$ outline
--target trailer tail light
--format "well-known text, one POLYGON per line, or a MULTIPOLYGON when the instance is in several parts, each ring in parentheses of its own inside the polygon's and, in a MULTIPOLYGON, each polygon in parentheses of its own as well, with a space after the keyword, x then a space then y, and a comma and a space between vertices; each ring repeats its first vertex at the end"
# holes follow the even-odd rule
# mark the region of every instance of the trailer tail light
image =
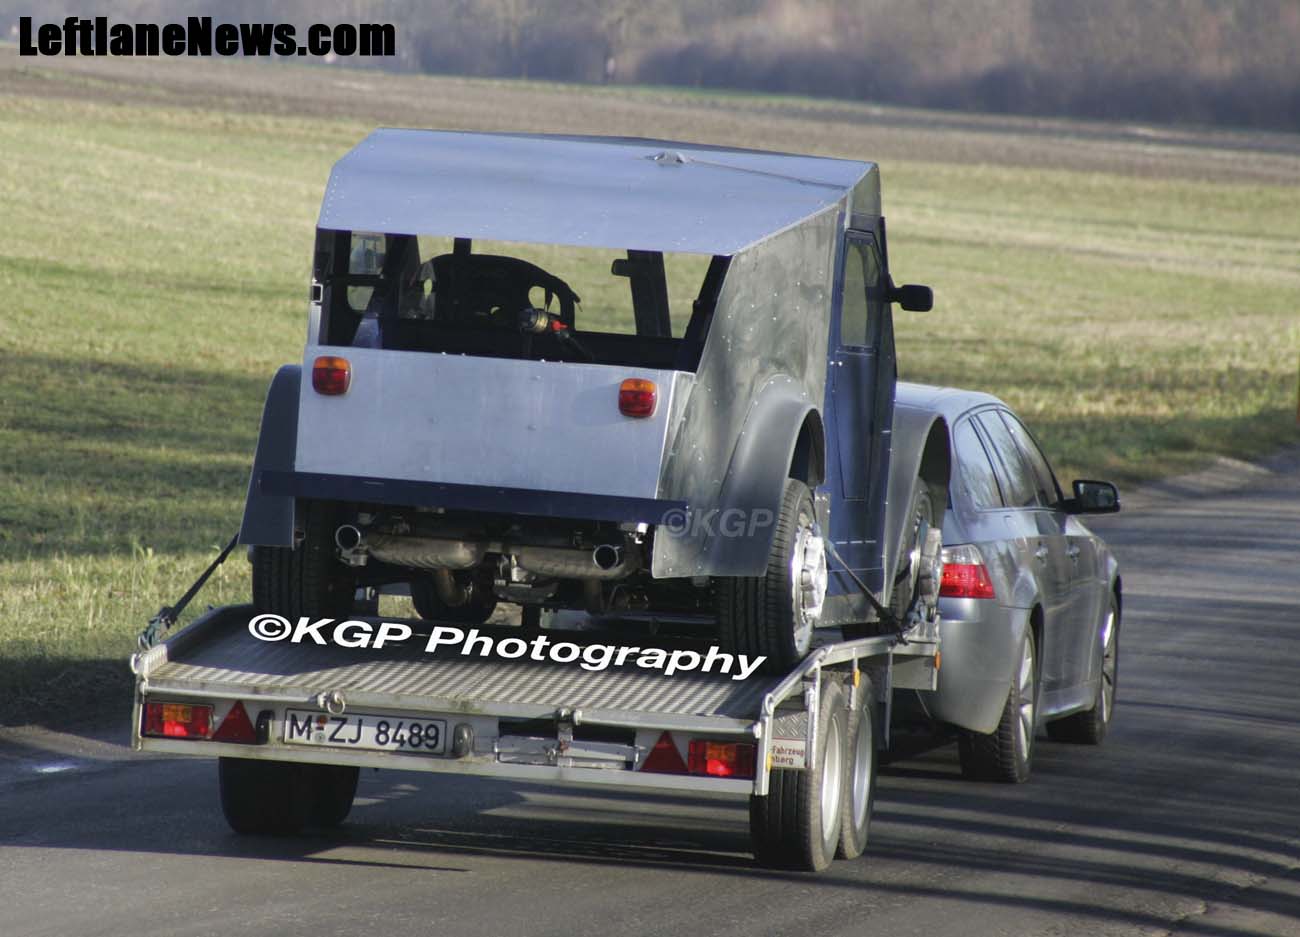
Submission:
POLYGON ((347 359, 335 356, 320 356, 315 359, 312 369, 312 385, 315 391, 323 395, 343 395, 349 389, 351 372, 350 363, 347 359))
POLYGON ((968 544, 946 547, 942 550, 943 571, 939 593, 941 597, 983 599, 995 599, 995 591, 981 553, 975 545, 968 544))
POLYGON ((237 701, 229 711, 212 737, 212 741, 247 744, 253 744, 257 742, 257 733, 242 703, 237 701))
POLYGON ((669 732, 665 731, 661 735, 641 766, 640 770, 652 773, 679 774, 687 774, 687 766, 677 749, 669 732))
POLYGON ((638 378, 629 378, 622 381, 619 392, 619 410, 625 416, 637 418, 646 418, 653 415, 657 402, 657 388, 655 382, 638 378))
POLYGON ((733 743, 695 739, 690 742, 689 751, 689 773, 720 777, 743 779, 753 778, 755 773, 755 745, 748 743, 733 743))
POLYGON ((151 702, 146 704, 144 716, 144 735, 148 736, 180 738, 207 739, 211 733, 212 709, 211 705, 197 705, 174 703, 151 702))

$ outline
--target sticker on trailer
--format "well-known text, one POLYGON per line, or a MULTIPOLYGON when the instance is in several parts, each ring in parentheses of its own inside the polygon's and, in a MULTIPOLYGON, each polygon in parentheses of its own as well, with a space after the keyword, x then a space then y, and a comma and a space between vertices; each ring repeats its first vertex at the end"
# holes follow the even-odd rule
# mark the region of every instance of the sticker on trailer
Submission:
POLYGON ((806 769, 806 739, 785 739, 777 738, 772 741, 770 757, 770 768, 806 769))

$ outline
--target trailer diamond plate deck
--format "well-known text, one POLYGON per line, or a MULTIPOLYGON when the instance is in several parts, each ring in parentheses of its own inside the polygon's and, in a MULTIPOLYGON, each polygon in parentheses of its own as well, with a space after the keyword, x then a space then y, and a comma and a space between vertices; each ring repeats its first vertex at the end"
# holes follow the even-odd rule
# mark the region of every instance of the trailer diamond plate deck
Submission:
MULTIPOLYGON (((579 711, 583 722, 614 721, 632 726, 648 720, 658 726, 729 723, 732 729, 748 728, 759 717, 763 699, 783 678, 757 675, 743 681, 719 674, 673 674, 627 666, 592 672, 578 665, 505 660, 498 657, 461 656, 455 648, 441 648, 436 656, 423 651, 432 623, 398 618, 416 629, 416 635, 400 646, 380 650, 262 641, 250 635, 247 625, 255 610, 246 604, 211 611, 165 642, 139 656, 136 666, 145 692, 157 696, 169 694, 314 700, 324 691, 341 694, 349 706, 380 706, 414 711, 475 712, 522 718, 548 717, 563 709, 579 711)), ((703 649, 701 641, 650 639, 633 633, 546 631, 551 641, 626 646, 703 649)), ((521 636, 517 628, 479 626, 480 633, 496 638, 521 636)))

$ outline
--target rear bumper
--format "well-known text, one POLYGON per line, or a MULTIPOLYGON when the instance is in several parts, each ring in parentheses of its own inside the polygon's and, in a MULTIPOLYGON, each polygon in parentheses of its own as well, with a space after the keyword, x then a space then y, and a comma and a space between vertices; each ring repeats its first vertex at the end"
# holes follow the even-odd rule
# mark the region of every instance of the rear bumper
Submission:
POLYGON ((296 472, 262 469, 255 481, 261 494, 303 498, 477 511, 501 514, 569 518, 581 520, 658 524, 685 511, 687 502, 567 492, 364 477, 360 476, 296 472))
POLYGON ((937 690, 920 692, 920 700, 934 719, 976 732, 989 733, 996 729, 1007 699, 1013 670, 1019 658, 1020 642, 1027 625, 1027 610, 999 606, 992 601, 943 599, 941 603, 940 642, 942 657, 937 690))

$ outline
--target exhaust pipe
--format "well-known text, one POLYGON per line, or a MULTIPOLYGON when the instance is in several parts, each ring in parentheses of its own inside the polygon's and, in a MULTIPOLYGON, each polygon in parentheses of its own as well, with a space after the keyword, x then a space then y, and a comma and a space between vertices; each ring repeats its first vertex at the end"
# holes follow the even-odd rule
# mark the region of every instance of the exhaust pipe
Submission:
POLYGON ((611 544, 604 544, 595 547, 592 553, 592 560, 598 569, 608 572, 619 566, 623 560, 623 547, 611 544))
POLYGON ((564 579, 594 579, 607 580, 624 578, 637 570, 640 566, 639 557, 634 553, 627 553, 622 547, 613 545, 601 545, 589 552, 584 550, 552 547, 522 546, 511 548, 519 567, 535 575, 564 579))
POLYGON ((350 524, 344 524, 337 528, 334 537, 335 543, 342 552, 349 553, 359 548, 363 543, 363 535, 359 528, 350 524))

